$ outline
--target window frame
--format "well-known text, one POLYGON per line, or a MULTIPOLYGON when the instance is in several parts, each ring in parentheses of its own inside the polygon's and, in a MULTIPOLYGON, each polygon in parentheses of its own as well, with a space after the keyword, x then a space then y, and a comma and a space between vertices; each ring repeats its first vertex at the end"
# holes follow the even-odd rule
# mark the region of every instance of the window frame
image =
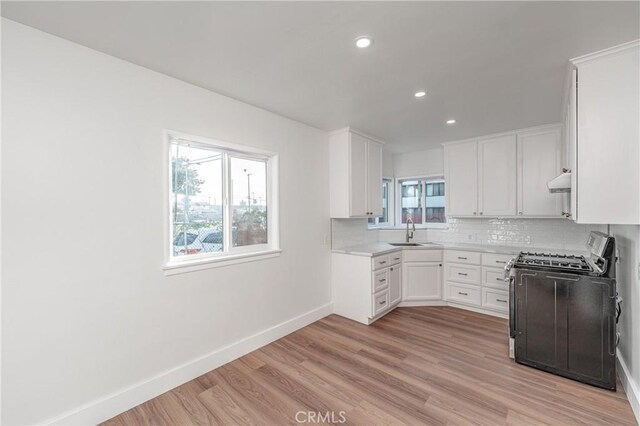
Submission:
POLYGON ((382 181, 383 183, 386 181, 388 186, 387 195, 387 199, 388 207, 387 205, 388 222, 378 222, 379 217, 374 217, 375 223, 367 223, 369 229, 385 228, 392 227, 395 222, 395 179, 391 177, 383 177, 382 181))
MULTIPOLYGON (((422 204, 422 224, 414 224, 417 229, 433 228, 436 229, 444 229, 448 228, 447 212, 445 206, 445 221, 441 223, 433 222, 426 222, 426 212, 427 208, 426 201, 427 197, 426 192, 426 183, 443 182, 444 184, 445 198, 447 193, 445 177, 441 174, 434 175, 425 175, 415 176, 397 177, 395 184, 395 192, 401 194, 402 192, 401 186, 403 181, 411 181, 413 180, 422 181, 422 194, 421 198, 422 204)), ((402 197, 400 195, 395 202, 395 217, 400 219, 396 223, 396 227, 398 228, 406 226, 406 224, 402 223, 402 210, 401 201, 402 197)))
POLYGON ((279 216, 278 153, 248 146, 170 130, 164 130, 164 151, 163 172, 165 212, 164 225, 164 267, 165 275, 170 275, 274 257, 281 253, 279 237, 279 216), (172 190, 171 163, 171 149, 173 141, 181 141, 190 146, 222 153, 223 246, 225 250, 221 252, 202 253, 185 256, 173 256, 173 228, 171 196, 172 190), (232 190, 230 178, 231 157, 265 162, 266 172, 267 239, 267 243, 235 247, 232 244, 232 190))

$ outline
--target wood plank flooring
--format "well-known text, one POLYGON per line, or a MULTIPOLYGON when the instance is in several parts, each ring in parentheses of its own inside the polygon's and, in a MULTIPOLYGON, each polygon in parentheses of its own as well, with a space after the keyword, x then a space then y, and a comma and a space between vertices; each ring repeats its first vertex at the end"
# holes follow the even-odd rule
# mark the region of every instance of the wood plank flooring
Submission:
POLYGON ((617 392, 603 390, 517 364, 508 358, 507 320, 449 307, 398 308, 369 327, 332 315, 117 416, 104 423, 110 426, 135 425, 283 425, 301 423, 327 423, 369 425, 423 424, 434 425, 538 425, 544 424, 635 425, 636 421, 620 383, 617 392))

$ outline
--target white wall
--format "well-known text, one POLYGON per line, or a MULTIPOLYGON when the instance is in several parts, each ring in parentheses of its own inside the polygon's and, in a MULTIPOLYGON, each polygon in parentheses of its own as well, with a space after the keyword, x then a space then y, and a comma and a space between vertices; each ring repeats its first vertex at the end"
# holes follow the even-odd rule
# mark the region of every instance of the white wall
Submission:
POLYGON ((635 411, 636 417, 640 419, 640 407, 638 399, 640 396, 638 392, 640 384, 640 269, 640 225, 615 225, 611 227, 611 232, 615 236, 620 258, 617 273, 617 284, 618 292, 623 300, 622 304, 623 310, 618 327, 620 334, 619 354, 629 371, 632 382, 625 387, 635 387, 635 400, 628 390, 627 391, 635 411))
POLYGON ((330 233, 328 215, 328 153, 324 132, 12 22, 4 20, 2 29, 3 141, 2 176, 3 212, 2 386, 3 424, 40 423, 215 351, 254 334, 330 303, 330 251, 322 239, 330 233), (267 149, 280 153, 281 257, 168 277, 162 272, 163 250, 163 128, 267 149))
POLYGON ((444 175, 444 156, 442 148, 437 148, 422 151, 398 154, 394 155, 393 159, 395 176, 399 178, 406 177, 413 177, 439 175, 444 175))
POLYGON ((382 169, 383 177, 394 177, 394 155, 389 152, 385 150, 383 150, 382 161, 383 165, 382 169))

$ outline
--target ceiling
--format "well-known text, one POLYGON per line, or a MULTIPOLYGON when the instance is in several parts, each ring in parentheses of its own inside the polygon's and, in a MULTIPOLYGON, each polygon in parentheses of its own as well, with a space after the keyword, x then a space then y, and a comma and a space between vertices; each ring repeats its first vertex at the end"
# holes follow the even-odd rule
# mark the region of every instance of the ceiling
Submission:
POLYGON ((405 152, 437 147, 441 142, 559 121, 568 59, 639 38, 640 7, 638 2, 175 2, 2 2, 2 16, 202 87, 266 109, 325 130, 332 130, 349 125, 387 140, 390 152, 405 152), (360 35, 371 35, 375 41, 369 49, 356 49, 353 40, 360 35), (419 100, 412 95, 421 88, 428 94, 419 100), (450 127, 444 122, 453 117, 458 122, 450 127))

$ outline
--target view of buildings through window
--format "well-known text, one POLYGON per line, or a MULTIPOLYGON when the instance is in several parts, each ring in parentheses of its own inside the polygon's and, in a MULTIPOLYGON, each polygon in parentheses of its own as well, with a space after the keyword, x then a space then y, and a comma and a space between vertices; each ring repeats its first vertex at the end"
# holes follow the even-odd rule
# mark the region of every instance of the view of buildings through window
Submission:
POLYGON ((265 160, 243 157, 199 145, 173 141, 171 145, 171 210, 172 256, 196 255, 206 253, 225 252, 237 247, 267 243, 267 165, 265 160), (229 209, 225 208, 224 200, 226 196, 230 201, 229 209))
POLYGON ((400 194, 400 203, 401 223, 405 225, 410 217, 415 224, 434 223, 446 223, 445 210, 445 184, 443 180, 404 180, 399 182, 400 194))

